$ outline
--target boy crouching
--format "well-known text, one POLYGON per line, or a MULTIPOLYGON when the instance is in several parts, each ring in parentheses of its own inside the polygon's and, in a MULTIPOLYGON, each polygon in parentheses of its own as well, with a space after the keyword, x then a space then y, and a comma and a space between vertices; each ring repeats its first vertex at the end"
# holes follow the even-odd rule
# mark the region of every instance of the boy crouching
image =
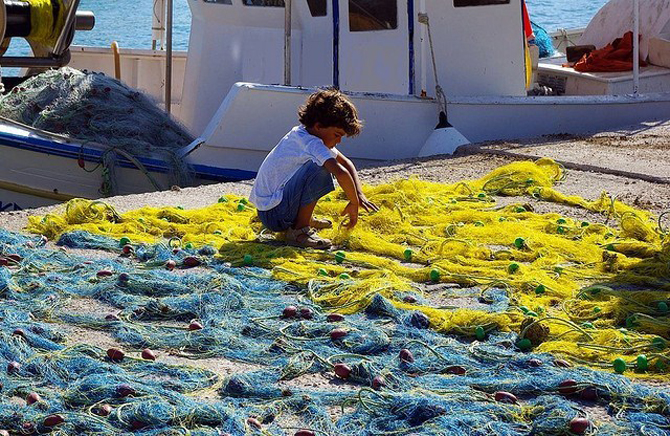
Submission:
POLYGON ((359 206, 369 212, 378 210, 377 206, 370 202, 363 193, 361 183, 353 163, 335 148, 344 136, 357 136, 363 128, 355 107, 342 93, 335 89, 319 90, 310 95, 303 106, 299 108, 298 114, 301 125, 295 127, 281 139, 264 160, 255 179, 250 198, 257 208, 259 219, 269 229, 276 232, 285 232, 286 243, 296 246, 326 249, 331 248, 331 242, 318 236, 316 230, 332 227, 332 222, 311 216, 319 199, 334 190, 333 175, 350 201, 341 213, 349 217, 348 228, 354 227, 358 220, 359 206))

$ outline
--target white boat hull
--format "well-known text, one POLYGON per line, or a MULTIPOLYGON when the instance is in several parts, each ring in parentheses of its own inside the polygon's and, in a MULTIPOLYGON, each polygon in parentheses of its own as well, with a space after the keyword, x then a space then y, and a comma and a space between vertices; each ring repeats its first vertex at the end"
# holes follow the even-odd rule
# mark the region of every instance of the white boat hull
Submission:
POLYGON ((670 119, 670 93, 610 96, 569 96, 456 98, 449 105, 450 122, 469 139, 473 142, 520 139, 559 134, 588 134, 615 129, 636 124, 670 119))
MULTIPOLYGON (((522 139, 554 134, 585 134, 614 129, 639 123, 670 119, 670 92, 635 96, 488 97, 461 97, 450 100, 448 108, 449 122, 471 142, 522 139)), ((266 155, 283 135, 297 123, 296 109, 312 90, 289 87, 238 83, 231 90, 203 134, 205 145, 193 154, 194 161, 229 165, 243 170, 256 171, 266 155)), ((346 139, 340 147, 345 154, 359 163, 366 163, 418 157, 438 122, 438 108, 434 100, 384 94, 348 93, 365 121, 365 128, 359 137, 346 139)))
MULTIPOLYGON (((104 148, 60 140, 13 125, 0 123, 0 206, 0 211, 17 210, 54 204, 76 197, 93 199, 105 196, 101 189, 103 181, 101 166, 96 169, 104 148), (81 159, 89 173, 78 166, 81 159)), ((170 189, 167 165, 159 160, 140 158, 141 170, 125 158, 121 157, 117 160, 116 173, 117 190, 115 194, 121 195, 170 189), (150 175, 155 184, 150 179, 146 173, 150 175)), ((249 179, 254 173, 204 165, 193 165, 194 175, 193 185, 216 182, 249 179)))

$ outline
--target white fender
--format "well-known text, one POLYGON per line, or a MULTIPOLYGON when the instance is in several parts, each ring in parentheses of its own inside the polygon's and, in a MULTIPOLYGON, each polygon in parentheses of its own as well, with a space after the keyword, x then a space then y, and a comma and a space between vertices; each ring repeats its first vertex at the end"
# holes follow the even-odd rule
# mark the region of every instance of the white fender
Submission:
POLYGON ((454 127, 450 126, 450 127, 435 129, 430 135, 419 152, 418 156, 423 157, 446 154, 450 155, 454 153, 457 148, 463 145, 470 144, 470 141, 466 138, 454 127))

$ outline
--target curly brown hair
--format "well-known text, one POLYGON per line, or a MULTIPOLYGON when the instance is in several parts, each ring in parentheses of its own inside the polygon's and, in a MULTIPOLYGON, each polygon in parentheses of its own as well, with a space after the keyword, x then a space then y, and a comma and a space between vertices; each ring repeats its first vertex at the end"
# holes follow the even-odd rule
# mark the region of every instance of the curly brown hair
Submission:
POLYGON ((317 91, 310 95, 305 102, 305 104, 299 107, 298 112, 299 120, 305 127, 312 128, 317 122, 323 127, 337 127, 342 129, 346 132, 347 136, 355 136, 359 134, 363 126, 362 120, 358 119, 358 115, 357 110, 351 101, 337 89, 331 88, 317 91))

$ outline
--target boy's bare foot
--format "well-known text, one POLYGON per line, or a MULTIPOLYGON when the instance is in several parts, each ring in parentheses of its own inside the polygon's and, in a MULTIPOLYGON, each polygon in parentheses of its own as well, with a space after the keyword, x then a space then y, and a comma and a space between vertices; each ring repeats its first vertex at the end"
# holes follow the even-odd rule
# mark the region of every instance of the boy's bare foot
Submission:
POLYGON ((332 222, 330 220, 326 219, 321 219, 313 217, 312 216, 310 223, 310 227, 317 229, 325 229, 332 228, 333 226, 332 222))
POLYGON ((304 227, 300 229, 289 229, 286 231, 285 238, 287 244, 290 245, 300 247, 308 247, 318 249, 327 249, 331 247, 331 240, 320 238, 316 232, 316 230, 310 227, 304 227))

